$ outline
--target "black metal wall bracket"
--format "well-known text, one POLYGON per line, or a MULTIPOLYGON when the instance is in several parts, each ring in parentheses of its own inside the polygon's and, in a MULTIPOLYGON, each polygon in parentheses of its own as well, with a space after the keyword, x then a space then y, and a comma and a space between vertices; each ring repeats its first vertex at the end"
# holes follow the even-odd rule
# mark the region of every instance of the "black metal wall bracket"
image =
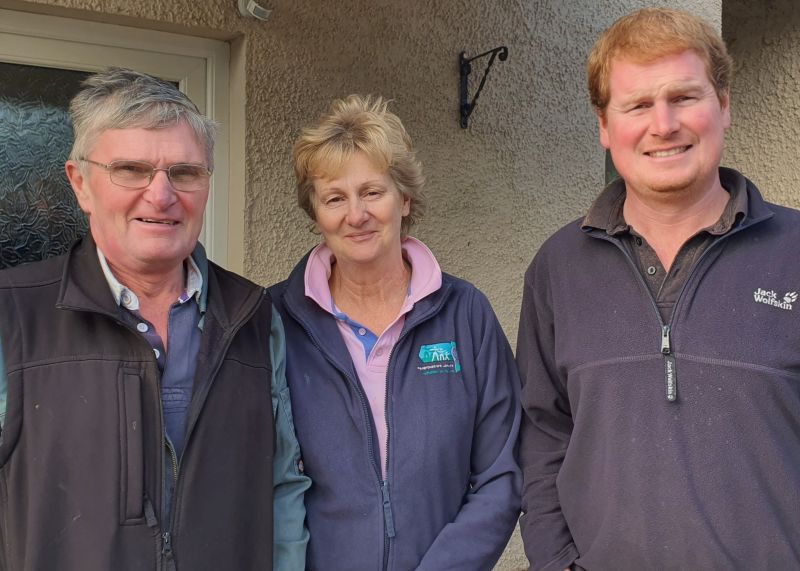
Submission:
POLYGON ((505 61, 508 56, 508 48, 505 46, 501 46, 468 59, 465 56, 465 52, 461 52, 459 56, 460 78, 460 127, 466 129, 468 126, 468 120, 476 105, 479 96, 485 84, 490 69, 494 62, 496 57, 501 61, 505 61), (491 55, 477 90, 471 102, 469 101, 468 86, 468 78, 472 70, 471 62, 488 55, 491 55))

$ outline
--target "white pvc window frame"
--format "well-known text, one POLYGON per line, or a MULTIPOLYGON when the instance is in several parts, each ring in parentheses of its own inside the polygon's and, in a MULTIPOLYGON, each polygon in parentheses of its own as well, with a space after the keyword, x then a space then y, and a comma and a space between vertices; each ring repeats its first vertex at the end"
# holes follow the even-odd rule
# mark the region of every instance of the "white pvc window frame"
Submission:
POLYGON ((229 114, 229 76, 230 46, 225 42, 170 33, 75 19, 5 10, 0 10, 0 61, 19 64, 85 71, 97 71, 110 66, 128 67, 178 83, 180 89, 190 97, 202 112, 218 122, 219 128, 215 145, 214 168, 208 205, 200 238, 210 258, 221 265, 239 269, 242 263, 236 247, 231 248, 229 236, 232 231, 237 236, 239 232, 230 221, 229 205, 232 199, 238 204, 244 193, 244 188, 234 187, 231 176, 229 114))

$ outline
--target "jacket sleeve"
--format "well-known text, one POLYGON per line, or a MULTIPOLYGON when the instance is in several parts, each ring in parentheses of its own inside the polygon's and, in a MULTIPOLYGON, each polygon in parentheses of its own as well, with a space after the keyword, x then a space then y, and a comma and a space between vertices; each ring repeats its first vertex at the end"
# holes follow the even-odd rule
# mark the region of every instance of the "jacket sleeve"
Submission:
POLYGON ((531 571, 561 571, 570 566, 578 555, 560 505, 556 482, 570 439, 573 423, 566 391, 566 380, 560 377, 555 361, 554 322, 550 293, 548 272, 534 259, 525 277, 517 347, 517 359, 522 385, 522 417, 519 455, 523 473, 521 532, 531 571))
POLYGON ((521 473, 516 458, 516 444, 520 422, 519 381, 510 346, 488 301, 479 291, 473 290, 471 329, 475 346, 475 363, 462 363, 462 368, 474 366, 479 383, 480 394, 472 443, 471 468, 469 487, 460 510, 453 521, 443 528, 421 561, 418 570, 433 571, 483 571, 492 568, 502 553, 513 531, 519 514, 520 502, 521 473))
POLYGON ((297 571, 305 568, 306 549, 310 534, 304 524, 305 517, 304 494, 311 484, 311 480, 302 473, 300 449, 293 426, 290 397, 285 375, 285 338, 281 318, 273 306, 270 349, 273 372, 271 391, 276 439, 273 466, 273 495, 274 526, 273 571, 297 571))

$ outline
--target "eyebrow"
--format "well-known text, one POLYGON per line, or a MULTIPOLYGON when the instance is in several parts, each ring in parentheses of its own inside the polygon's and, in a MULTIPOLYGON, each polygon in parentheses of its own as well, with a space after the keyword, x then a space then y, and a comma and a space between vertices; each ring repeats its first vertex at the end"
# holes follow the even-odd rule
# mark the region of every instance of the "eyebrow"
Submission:
POLYGON ((703 83, 696 80, 683 80, 670 83, 662 87, 659 91, 655 93, 651 90, 641 90, 631 94, 620 101, 620 106, 624 106, 646 99, 653 99, 656 93, 665 93, 668 95, 672 95, 676 93, 687 92, 706 92, 706 87, 703 83))
MULTIPOLYGON (((378 179, 372 179, 362 182, 357 187, 358 191, 367 187, 376 187, 385 188, 388 186, 381 179, 377 178, 378 179)), ((322 191, 338 191, 343 190, 341 186, 337 184, 324 184, 322 191)))

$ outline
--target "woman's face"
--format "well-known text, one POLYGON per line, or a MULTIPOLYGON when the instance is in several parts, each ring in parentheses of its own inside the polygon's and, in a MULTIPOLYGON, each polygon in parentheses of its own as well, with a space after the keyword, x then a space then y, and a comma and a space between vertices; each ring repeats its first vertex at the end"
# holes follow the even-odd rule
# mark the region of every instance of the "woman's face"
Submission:
POLYGON ((357 153, 343 165, 340 173, 331 179, 319 178, 314 181, 314 195, 313 200, 317 227, 339 263, 373 264, 394 253, 399 253, 401 248, 401 220, 410 212, 410 199, 400 193, 388 173, 378 170, 363 153, 357 153))

